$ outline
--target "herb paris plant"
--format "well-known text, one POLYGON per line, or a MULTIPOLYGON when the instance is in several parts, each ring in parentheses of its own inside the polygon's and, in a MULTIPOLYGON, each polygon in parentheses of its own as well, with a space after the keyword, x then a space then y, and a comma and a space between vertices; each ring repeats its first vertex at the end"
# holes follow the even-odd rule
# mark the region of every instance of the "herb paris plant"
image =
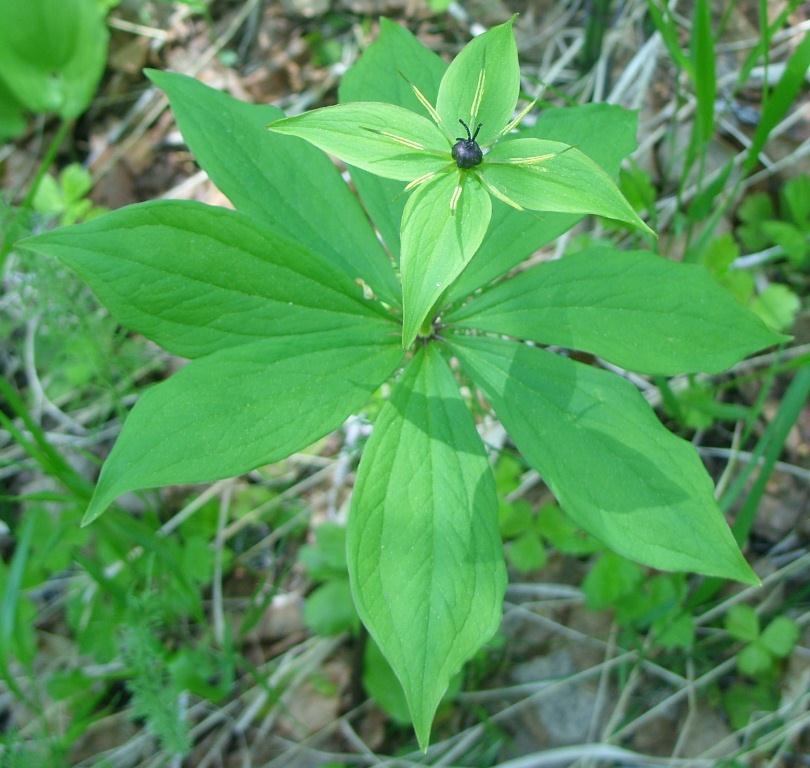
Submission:
POLYGON ((477 140, 489 146, 512 118, 517 92, 511 26, 499 27, 472 42, 449 68, 398 25, 383 21, 380 40, 370 47, 341 85, 342 106, 286 120, 275 107, 246 105, 181 75, 151 71, 150 78, 166 92, 186 141, 212 179, 234 203, 236 211, 189 202, 162 201, 130 206, 87 223, 25 239, 19 248, 56 257, 79 273, 119 321, 191 362, 169 379, 149 389, 132 410, 102 470, 86 519, 92 521, 126 491, 172 484, 206 482, 245 472, 305 448, 360 408, 380 385, 394 376, 392 397, 383 407, 360 464, 347 533, 350 586, 361 618, 403 685, 419 742, 426 747, 434 713, 450 679, 497 628, 505 580, 492 471, 450 361, 459 360, 463 372, 491 403, 513 440, 577 523, 617 552, 644 564, 756 582, 713 499, 713 485, 692 446, 664 429, 640 393, 625 379, 536 346, 549 343, 592 353, 632 370, 656 374, 714 371, 779 340, 697 266, 674 264, 651 253, 602 247, 533 267, 510 281, 491 282, 591 211, 640 225, 610 180, 634 144, 634 117, 619 108, 602 105, 546 110, 534 126, 492 147, 481 164, 462 170, 452 159, 452 137, 428 119, 434 100, 442 125, 483 124, 477 140), (349 161, 359 200, 324 154, 300 138, 264 128, 269 123, 285 132, 304 132, 349 161), (401 345, 438 312, 443 325, 404 353, 401 345), (551 212, 538 219, 503 202, 505 198, 551 212), (403 286, 366 213, 401 266, 403 286), (405 202, 402 182, 424 178, 405 202), (391 133, 426 147, 417 151, 385 135, 391 133), (371 175, 368 168, 397 174, 395 181, 371 175), (379 300, 365 298, 357 281, 368 285, 379 300))

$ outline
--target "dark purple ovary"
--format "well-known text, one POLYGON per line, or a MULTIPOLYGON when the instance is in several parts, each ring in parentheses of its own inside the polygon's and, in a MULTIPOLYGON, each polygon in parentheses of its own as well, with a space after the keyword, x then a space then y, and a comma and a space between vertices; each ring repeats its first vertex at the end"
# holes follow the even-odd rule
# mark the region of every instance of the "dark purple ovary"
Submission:
POLYGON ((482 126, 480 123, 473 134, 471 133, 468 125, 460 118, 459 122, 464 127, 467 135, 466 138, 462 137, 457 137, 457 143, 453 145, 451 152, 452 157, 459 168, 468 169, 478 165, 482 162, 483 154, 481 149, 476 140, 478 134, 482 126))

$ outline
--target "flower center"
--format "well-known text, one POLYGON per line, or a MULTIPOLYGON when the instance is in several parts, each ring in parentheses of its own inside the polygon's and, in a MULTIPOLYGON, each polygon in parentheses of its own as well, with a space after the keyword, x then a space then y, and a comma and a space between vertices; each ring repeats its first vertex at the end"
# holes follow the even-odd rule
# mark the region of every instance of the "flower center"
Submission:
POLYGON ((451 151, 451 155, 459 168, 467 169, 478 165, 482 162, 483 154, 481 149, 476 140, 478 134, 482 126, 480 122, 472 134, 469 127, 460 117, 459 121, 466 131, 466 137, 456 137, 456 144, 454 144, 451 151))

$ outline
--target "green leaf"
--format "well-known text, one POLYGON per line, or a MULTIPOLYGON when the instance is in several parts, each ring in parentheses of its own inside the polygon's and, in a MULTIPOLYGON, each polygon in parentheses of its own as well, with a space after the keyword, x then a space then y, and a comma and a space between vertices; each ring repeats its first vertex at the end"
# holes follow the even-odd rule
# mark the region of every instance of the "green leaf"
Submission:
MULTIPOLYGON (((379 35, 341 80, 339 88, 339 102, 373 101, 391 103, 429 117, 429 113, 418 99, 412 87, 416 86, 426 99, 435 104, 439 84, 447 66, 440 57, 426 47, 403 26, 385 18, 381 18, 379 35)), ((400 225, 406 198, 398 182, 380 177, 350 166, 351 177, 364 204, 390 251, 398 260, 400 249, 400 225)))
POLYGON ((404 692, 396 676, 377 645, 372 638, 368 638, 365 649, 363 663, 363 684, 367 692, 386 713, 396 722, 402 725, 408 725, 410 721, 410 714, 404 692))
POLYGON ((787 213, 795 225, 805 233, 810 232, 810 176, 802 175, 790 179, 785 183, 780 192, 783 212, 787 213))
MULTIPOLYGON (((499 528, 502 538, 507 539, 515 538, 532 529, 533 521, 531 504, 523 499, 519 499, 513 502, 503 500, 499 501, 499 528)), ((496 472, 496 488, 500 494, 500 489, 496 472)))
POLYGON ((540 349, 508 341, 452 335, 449 340, 464 369, 492 402, 495 411, 526 460, 538 471, 572 520, 623 556, 663 570, 686 570, 758 584, 758 580, 743 558, 714 499, 713 484, 692 445, 667 431, 658 421, 646 401, 627 380, 540 349))
POLYGON ((775 331, 786 330, 792 326, 801 307, 800 299, 788 286, 777 283, 772 283, 766 287, 764 291, 751 301, 751 308, 767 326, 775 331))
POLYGON ((756 166, 760 153, 764 148, 771 132, 787 113, 803 87, 810 62, 810 32, 808 32, 792 53, 776 86, 769 95, 744 164, 744 171, 749 172, 756 166))
MULTIPOLYGON (((493 203, 492 223, 480 248, 465 271, 450 291, 450 300, 457 300, 509 270, 532 255, 538 248, 552 241, 569 229, 580 219, 579 214, 550 213, 527 215, 495 199, 493 203)), ((616 106, 605 104, 588 104, 565 108, 551 108, 542 112, 533 127, 521 130, 519 136, 561 141, 575 146, 596 162, 613 178, 617 176, 622 158, 631 153, 636 147, 637 113, 616 106)))
MULTIPOLYGON (((781 697, 778 687, 773 685, 773 682, 766 679, 760 679, 753 684, 748 682, 735 682, 725 691, 722 697, 723 706, 728 714, 731 727, 736 730, 741 730, 752 724, 752 720, 760 718, 762 712, 771 712, 779 708, 781 697)), ((723 768, 745 768, 739 760, 735 760, 723 768)))
POLYGON ((732 636, 739 640, 750 643, 757 639, 760 633, 759 617, 753 608, 744 604, 739 604, 731 607, 727 613, 725 619, 725 628, 732 636))
POLYGON ((768 671, 771 667, 773 662, 772 657, 766 648, 762 646, 759 642, 755 642, 745 647, 738 655, 737 660, 738 669, 745 674, 751 676, 755 676, 768 671))
POLYGON ((449 136, 464 135, 464 131, 457 133, 460 128, 458 120, 463 119, 473 132, 480 122, 482 126, 478 139, 482 146, 492 143, 512 119, 520 89, 520 74, 517 51, 511 20, 493 28, 470 41, 450 64, 440 84, 436 107, 442 122, 442 127, 449 136))
POLYGON ((612 607, 621 598, 636 591, 644 576, 644 571, 635 563, 612 552, 604 552, 591 568, 582 584, 582 588, 586 598, 586 603, 589 608, 595 610, 600 610, 612 607))
POLYGON ((400 286, 387 255, 380 245, 360 205, 329 158, 303 140, 266 131, 267 122, 283 117, 282 111, 272 106, 246 104, 184 75, 147 69, 148 77, 166 93, 184 139, 200 164, 220 190, 244 213, 260 223, 297 241, 338 267, 352 279, 363 278, 384 301, 395 304, 400 302, 400 286))
POLYGON ((31 204, 36 212, 49 216, 55 216, 64 212, 66 205, 63 192, 56 179, 51 174, 46 174, 40 181, 31 204))
POLYGON ((20 241, 18 247, 60 259, 86 281, 100 300, 122 324, 150 338, 173 353, 191 358, 265 337, 304 334, 365 325, 382 317, 381 311, 362 299, 361 289, 327 263, 288 239, 262 228, 235 211, 192 202, 166 201, 129 206, 81 225, 55 231, 20 241))
POLYGON ((359 626, 359 620, 353 604, 348 578, 342 578, 329 581, 315 589, 305 600, 303 614, 306 625, 313 633, 324 636, 331 636, 338 635, 344 632, 356 632, 359 626))
POLYGON ((403 289, 403 346, 407 348, 411 344, 436 303, 469 262, 484 237, 491 215, 490 197, 472 173, 454 173, 444 175, 421 185, 412 194, 403 213, 401 274, 403 289), (455 210, 451 207, 457 199, 455 210))
POLYGON ((79 163, 71 163, 60 172, 59 179, 60 185, 63 191, 65 200, 69 203, 75 203, 80 201, 91 191, 93 182, 90 172, 79 163))
POLYGON ((692 21, 691 59, 693 68, 690 73, 693 79, 697 100, 697 114, 696 129, 700 144, 704 144, 711 139, 714 129, 714 116, 716 93, 716 85, 714 39, 711 23, 711 8, 708 0, 696 0, 692 21))
POLYGON ((84 521, 85 525, 99 516, 114 499, 127 491, 176 484, 208 482, 242 473, 279 460, 303 448, 338 427, 347 416, 364 405, 371 393, 392 373, 402 357, 397 339, 389 332, 387 324, 366 321, 366 326, 326 333, 288 335, 225 348, 190 363, 166 381, 146 391, 135 405, 104 466, 84 521))
POLYGON ((746 197, 737 210, 737 216, 744 223, 738 227, 736 233, 738 237, 747 248, 752 251, 760 250, 771 244, 768 238, 762 231, 762 225, 764 221, 774 218, 775 214, 773 204, 770 197, 767 193, 759 192, 746 197))
POLYGON ((627 369, 646 373, 667 375, 702 371, 714 373, 721 371, 753 352, 786 339, 768 330, 756 316, 742 306, 700 266, 672 262, 645 251, 623 252, 608 246, 596 246, 556 261, 542 263, 490 289, 449 315, 447 321, 455 325, 499 333, 593 353, 627 369))
POLYGON ((347 533, 349 568, 354 598, 361 617, 403 686, 420 746, 426 749, 433 715, 453 675, 493 634, 498 627, 506 578, 498 529, 496 488, 484 448, 450 370, 433 343, 419 350, 378 418, 359 467, 347 533))
POLYGON ((15 644, 15 635, 23 635, 26 623, 17 621, 21 607, 26 601, 23 588, 25 573, 28 564, 34 530, 35 517, 29 515, 21 521, 16 532, 16 546, 7 571, 4 563, 0 563, 0 673, 4 679, 9 680, 8 662, 15 644))
POLYGON ((24 107, 14 95, 5 83, 0 78, 0 143, 15 138, 25 131, 27 123, 24 112, 24 107))
POLYGON ((507 559, 514 568, 523 574, 543 568, 547 561, 547 554, 539 535, 530 530, 525 532, 509 544, 506 551, 507 559))
POLYGON ((601 543, 572 523, 570 519, 554 504, 546 504, 539 510, 536 525, 536 529, 561 553, 576 556, 587 555, 599 551, 603 548, 601 543))
POLYGON ((781 247, 785 252, 790 260, 797 266, 801 266, 810 248, 810 241, 807 234, 799 229, 791 223, 784 221, 774 220, 761 223, 761 231, 775 244, 781 247))
POLYGON ((450 142, 432 122, 418 114, 394 105, 372 102, 354 102, 315 110, 273 122, 267 127, 273 132, 300 137, 349 164, 387 178, 410 181, 424 175, 451 167, 450 142))
POLYGON ((655 641, 658 646, 667 649, 679 649, 688 650, 693 647, 695 639, 695 623, 694 618, 690 613, 684 612, 673 616, 664 617, 653 624, 653 629, 655 633, 655 641))
POLYGON ((693 67, 692 62, 681 49, 679 37, 680 28, 667 4, 662 2, 659 8, 659 0, 647 0, 647 7, 650 17, 661 36, 673 61, 684 71, 693 76, 693 67))
POLYGON ((482 175, 489 187, 520 206, 529 210, 573 213, 594 214, 626 222, 646 233, 654 234, 632 208, 608 174, 584 153, 571 145, 542 139, 521 138, 498 143, 484 158, 482 175))
POLYGON ((20 2, 16 0, 0 0, 0 77, 19 102, 34 112, 55 112, 67 119, 79 116, 90 103, 103 72, 106 61, 108 33, 96 0, 38 0, 34 2, 20 2))
POLYGON ((785 658, 791 653, 799 638, 799 628, 796 622, 785 616, 778 616, 765 629, 760 638, 762 645, 775 656, 779 658, 785 658))
POLYGON ((344 526, 331 522, 324 522, 315 529, 315 545, 304 545, 300 550, 298 560, 305 566, 310 577, 315 580, 326 580, 343 576, 346 572, 346 532, 344 526))

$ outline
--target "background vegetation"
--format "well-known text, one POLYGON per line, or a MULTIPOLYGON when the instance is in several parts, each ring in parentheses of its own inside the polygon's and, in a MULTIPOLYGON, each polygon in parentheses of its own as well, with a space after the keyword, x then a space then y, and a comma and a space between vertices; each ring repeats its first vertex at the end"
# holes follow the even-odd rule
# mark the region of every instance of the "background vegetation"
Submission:
MULTIPOLYGON (((83 26, 78 67, 57 84, 70 99, 43 99, 36 82, 19 86, 0 31, 0 308, 0 767, 430 765, 525 768, 550 765, 806 766, 810 743, 810 441, 810 331, 807 300, 810 271, 810 124, 807 95, 810 17, 799 1, 618 0, 448 3, 443 0, 124 0, 99 2, 107 22, 83 26), (22 234, 91 218, 102 210, 157 196, 229 204, 193 163, 162 96, 140 73, 144 65, 189 73, 246 101, 275 104, 292 113, 335 101, 339 78, 375 37, 382 13, 408 26, 425 44, 449 57, 475 34, 515 13, 525 95, 542 97, 541 105, 606 101, 639 110, 639 146, 620 176, 624 193, 660 232, 659 250, 670 258, 703 264, 743 303, 794 340, 784 349, 745 361, 724 375, 654 379, 631 376, 668 426, 694 442, 716 479, 718 497, 764 586, 753 588, 679 575, 652 573, 611 553, 572 527, 539 477, 524 466, 497 422, 480 419, 497 477, 510 580, 502 629, 464 671, 443 704, 427 756, 416 750, 398 686, 376 648, 363 636, 347 590, 343 527, 356 464, 375 413, 359 414, 311 450, 237 480, 128 496, 89 529, 78 526, 101 462, 138 392, 183 364, 112 322, 77 279, 52 262, 21 257, 11 246, 22 234)), ((606 222, 589 219, 533 260, 553 258, 599 240, 622 241, 606 222)), ((43 82, 54 84, 48 44, 40 43, 43 82)))

